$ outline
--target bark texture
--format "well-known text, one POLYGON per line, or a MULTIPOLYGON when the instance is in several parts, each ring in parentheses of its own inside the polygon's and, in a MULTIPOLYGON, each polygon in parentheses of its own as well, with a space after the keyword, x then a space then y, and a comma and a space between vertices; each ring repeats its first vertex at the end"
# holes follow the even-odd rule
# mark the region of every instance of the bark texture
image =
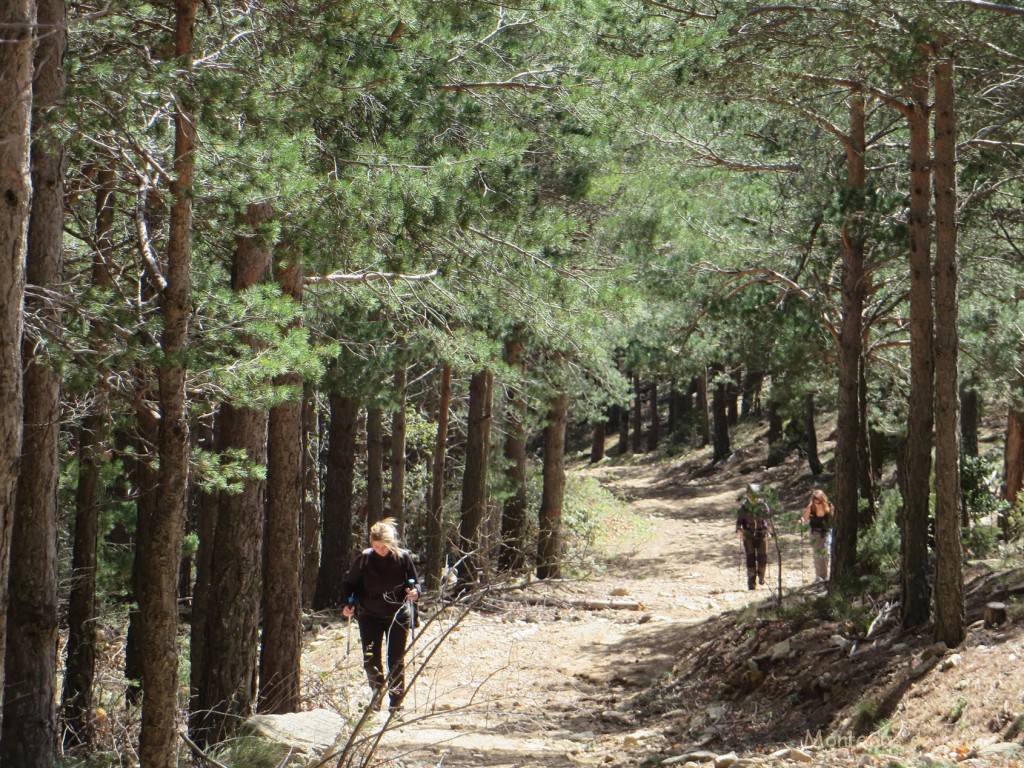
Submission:
POLYGON ((484 569, 485 554, 482 549, 480 532, 487 504, 487 474, 491 419, 491 372, 487 369, 482 369, 471 376, 465 463, 460 511, 460 553, 466 557, 460 570, 460 581, 475 581, 484 569))
MULTIPOLYGON (((520 569, 525 562, 526 546, 527 499, 526 488, 527 475, 525 418, 527 404, 518 391, 510 388, 505 411, 505 430, 504 451, 506 480, 509 494, 503 505, 501 524, 501 545, 500 564, 503 569, 514 571, 520 569)), ((509 341, 505 348, 506 362, 512 368, 519 366, 523 350, 522 343, 509 341)))
POLYGON ((831 579, 838 580, 847 577, 855 568, 858 534, 858 499, 860 416, 860 364, 862 352, 863 323, 862 319, 865 291, 863 205, 866 181, 865 104, 863 98, 855 97, 850 100, 850 129, 846 144, 847 180, 848 199, 854 202, 843 223, 842 305, 838 367, 837 431, 834 468, 835 483, 834 502, 836 513, 833 537, 831 579))
MULTIPOLYGON (((36 0, 5 0, 0 6, 0 29, 4 38, 0 50, 0 224, 0 621, 6 622, 10 596, 8 582, 16 489, 22 445, 23 411, 21 343, 23 321, 22 308, 25 285, 25 267, 31 186, 30 171, 30 143, 33 64, 33 25, 36 20, 36 0)), ((6 632, 0 631, 0 690, 5 682, 6 632)))
POLYGON ((321 539, 321 566, 318 573, 316 592, 313 605, 316 610, 340 606, 343 595, 343 580, 348 568, 353 546, 352 536, 354 484, 357 444, 357 427, 359 404, 357 400, 333 392, 329 399, 330 406, 321 539))
POLYGON ((442 571, 443 535, 443 509, 446 451, 451 394, 451 384, 452 370, 450 365, 444 364, 441 371, 436 419, 436 433, 434 454, 432 458, 432 467, 431 490, 425 528, 426 549, 425 566, 423 577, 428 588, 435 589, 440 585, 442 571))
POLYGON ((966 636, 966 614, 962 571, 963 553, 961 538, 962 494, 960 482, 959 452, 960 448, 958 385, 958 294, 956 159, 956 125, 953 60, 947 58, 939 61, 935 66, 934 177, 936 246, 935 251, 935 441, 936 511, 935 638, 952 648, 958 646, 966 636))
MULTIPOLYGON (((2 735, 0 739, 0 764, 46 767, 54 764, 57 728, 55 698, 58 633, 58 578, 57 567, 60 398, 60 379, 40 340, 28 335, 22 340, 24 414, 22 463, 17 485, 9 580, 10 602, 7 614, 7 637, 2 735)), ((36 49, 31 160, 32 199, 27 246, 27 283, 49 291, 60 283, 63 267, 64 148, 50 132, 46 113, 63 96, 65 80, 62 64, 66 45, 65 11, 62 0, 40 0, 38 22, 56 33, 42 36, 36 49)), ((54 335, 61 334, 61 315, 56 306, 45 301, 38 290, 26 299, 26 310, 37 315, 54 335)))
POLYGON ((564 463, 565 443, 568 403, 568 395, 560 392, 552 400, 544 435, 543 486, 539 517, 538 556, 537 575, 541 579, 558 578, 561 574, 561 522, 566 481, 564 463))
MULTIPOLYGON (((303 416, 303 384, 301 374, 294 372, 275 377, 275 385, 289 388, 293 399, 271 409, 269 416, 267 458, 267 499, 264 544, 262 627, 260 651, 258 711, 280 714, 298 711, 300 699, 301 618, 301 585, 302 565, 300 527, 303 504, 304 473, 303 416)), ((298 263, 292 260, 280 272, 277 279, 283 292, 302 304, 302 272, 298 263)))
POLYGON ((934 392, 933 327, 930 226, 931 170, 929 112, 929 77, 926 69, 915 77, 910 89, 911 107, 908 116, 910 135, 910 289, 911 363, 908 423, 904 458, 906 469, 906 492, 902 525, 902 578, 901 601, 903 627, 908 628, 924 624, 930 616, 930 589, 927 576, 927 551, 934 392))

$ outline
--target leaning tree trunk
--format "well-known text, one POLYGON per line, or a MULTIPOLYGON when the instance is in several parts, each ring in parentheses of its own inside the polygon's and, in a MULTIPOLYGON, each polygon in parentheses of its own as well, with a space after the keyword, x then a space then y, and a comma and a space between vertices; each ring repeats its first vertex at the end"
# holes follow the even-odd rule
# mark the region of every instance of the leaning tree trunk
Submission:
POLYGON ((914 77, 911 87, 911 105, 907 115, 910 132, 911 193, 910 198, 910 285, 909 292, 911 339, 910 386, 905 464, 907 489, 902 529, 901 595, 902 625, 906 629, 924 624, 930 617, 930 589, 927 576, 927 554, 934 389, 932 335, 933 331, 930 242, 930 205, 931 185, 929 111, 929 73, 925 70, 914 77))
POLYGON ((16 493, 22 444, 23 410, 21 350, 28 222, 31 195, 30 156, 31 101, 33 69, 33 33, 36 16, 36 0, 4 0, 0 5, 0 28, 3 41, 0 45, 0 197, 3 201, 0 211, 0 691, 5 681, 6 632, 4 628, 9 597, 8 580, 16 493))
POLYGON ((731 455, 731 449, 727 411, 727 395, 722 366, 716 364, 709 367, 709 372, 715 380, 712 398, 713 451, 713 462, 723 461, 731 455))
POLYGON ((960 527, 962 504, 959 464, 958 368, 958 278, 956 206, 956 129, 953 60, 946 58, 937 63, 935 69, 935 215, 936 219, 935 286, 935 455, 936 503, 935 639, 951 648, 959 645, 966 636, 966 617, 962 566, 963 556, 960 527))
POLYGON ((321 557, 321 534, 319 462, 320 429, 315 394, 309 386, 304 389, 302 422, 303 474, 303 489, 301 523, 302 561, 301 595, 303 609, 307 610, 313 607, 321 557))
POLYGON ((843 224, 842 314, 839 341, 837 423, 834 468, 834 503, 837 513, 834 525, 831 576, 833 581, 845 578, 853 573, 856 563, 859 515, 858 501, 860 425, 860 366, 862 347, 864 293, 865 289, 863 207, 866 179, 865 101, 861 96, 854 96, 850 101, 850 133, 845 145, 847 165, 846 192, 851 205, 843 224))
MULTIPOLYGON (((0 764, 48 767, 54 763, 57 731, 55 696, 58 631, 58 578, 57 567, 60 398, 60 379, 55 361, 47 359, 44 346, 28 335, 22 341, 24 416, 23 453, 17 488, 9 574, 10 601, 7 610, 7 638, 0 764)), ((60 337, 63 321, 57 304, 50 304, 40 297, 60 284, 62 273, 64 149, 43 118, 63 95, 65 80, 62 64, 66 45, 67 28, 63 0, 39 0, 38 21, 52 33, 40 36, 35 58, 33 137, 31 152, 31 177, 33 189, 27 246, 27 283, 39 289, 26 299, 26 308, 45 324, 48 333, 60 337)))
POLYGON ((426 548, 425 565, 423 577, 428 588, 435 589, 439 586, 441 578, 443 549, 443 512, 445 464, 450 403, 451 399, 451 384, 452 368, 446 362, 442 367, 440 380, 436 424, 436 433, 434 454, 432 458, 432 472, 430 496, 425 526, 425 540, 426 548))
POLYGON ((561 532, 560 528, 566 481, 564 465, 565 442, 568 402, 568 396, 565 392, 556 394, 552 400, 544 435, 543 486, 539 517, 538 557, 537 574, 540 579, 558 578, 561 574, 561 532))
POLYGON ((486 368, 472 375, 470 385, 465 465, 460 512, 460 548, 464 561, 464 567, 460 569, 460 581, 476 581, 484 570, 485 555, 481 550, 480 532, 487 504, 487 475, 491 412, 491 372, 486 368))
POLYGON ((384 447, 383 426, 383 412, 379 406, 375 405, 367 408, 366 417, 366 524, 368 528, 384 518, 383 476, 383 451, 384 447))
MULTIPOLYGON (((258 712, 280 714, 299 711, 300 697, 301 617, 301 579, 303 566, 300 536, 304 486, 303 399, 303 382, 301 373, 291 372, 275 377, 275 385, 289 388, 292 399, 271 409, 268 422, 266 519, 264 541, 262 612, 262 631, 260 647, 258 712)), ((290 259, 276 275, 283 294, 291 296, 299 307, 302 301, 302 268, 296 259, 290 259)), ((299 324, 297 319, 292 325, 293 331, 299 324)))
POLYGON ((406 435, 407 430, 406 417, 406 368, 403 362, 396 366, 394 374, 394 385, 398 401, 392 420, 390 463, 391 481, 389 492, 389 515, 396 520, 400 531, 404 533, 406 521, 405 514, 406 435))
POLYGON ((180 85, 175 98, 175 139, 169 239, 163 297, 162 361, 158 369, 160 420, 158 441, 159 469, 159 490, 146 553, 139 572, 140 647, 144 649, 144 693, 139 748, 140 763, 148 768, 175 768, 178 764, 178 616, 177 589, 188 497, 189 465, 189 431, 185 380, 189 322, 191 314, 192 205, 197 141, 195 112, 192 108, 192 53, 198 0, 176 0, 175 48, 180 85))
MULTIPOLYGON (((215 620, 207 622, 203 669, 199 670, 201 680, 190 715, 192 736, 201 745, 214 744, 233 734, 238 723, 252 714, 256 693, 260 606, 262 595, 263 532, 266 521, 266 480, 258 477, 245 477, 240 492, 221 495, 215 535, 215 544, 209 591, 210 606, 216 606, 215 620)), ((266 468, 268 419, 265 411, 224 403, 219 414, 221 435, 225 448, 243 453, 253 466, 266 468)), ((271 263, 267 246, 256 233, 237 237, 231 280, 231 289, 239 293, 266 281, 271 263)), ((269 203, 250 204, 244 218, 244 225, 254 230, 272 219, 273 213, 269 203)), ((252 339, 245 339, 256 352, 259 343, 252 339)), ((297 580, 297 556, 292 565, 297 580)), ((293 539, 297 541, 297 522, 293 539)))
POLYGON ((343 579, 348 570, 353 548, 353 508, 359 405, 357 400, 332 392, 329 398, 330 416, 325 474, 321 542, 321 566, 319 570, 313 606, 315 610, 339 606, 344 595, 343 579))
MULTIPOLYGON (((527 476, 526 437, 525 419, 527 404, 517 389, 510 388, 505 412, 506 422, 504 448, 505 476, 509 494, 503 504, 501 524, 501 542, 500 565, 504 570, 515 571, 523 567, 526 552, 527 476)), ((513 369, 518 367, 523 353, 522 342, 511 340, 506 343, 506 363, 513 369)))

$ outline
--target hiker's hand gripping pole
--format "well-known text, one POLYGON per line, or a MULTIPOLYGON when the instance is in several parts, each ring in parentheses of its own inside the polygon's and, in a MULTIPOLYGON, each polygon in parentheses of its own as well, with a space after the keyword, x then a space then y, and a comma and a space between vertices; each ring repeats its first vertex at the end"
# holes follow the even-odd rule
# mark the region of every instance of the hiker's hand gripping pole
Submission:
POLYGON ((348 619, 347 623, 346 640, 346 656, 348 656, 351 650, 352 618, 355 611, 355 595, 350 595, 347 603, 342 612, 344 616, 348 619))

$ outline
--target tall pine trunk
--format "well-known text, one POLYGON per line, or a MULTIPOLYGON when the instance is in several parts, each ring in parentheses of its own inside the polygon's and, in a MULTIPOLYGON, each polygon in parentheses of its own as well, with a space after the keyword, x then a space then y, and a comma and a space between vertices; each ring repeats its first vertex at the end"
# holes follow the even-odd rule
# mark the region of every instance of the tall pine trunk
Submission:
POLYGON ((390 464, 391 482, 389 492, 389 515, 397 521, 400 532, 404 533, 406 521, 405 498, 406 454, 407 427, 406 420, 406 368, 404 363, 399 363, 394 370, 394 385, 398 401, 397 406, 392 418, 390 464))
POLYGON ((22 303, 24 294, 29 210, 31 196, 30 157, 31 106, 33 67, 33 32, 36 16, 36 0, 4 0, 0 5, 0 28, 3 40, 0 46, 0 198, 4 202, 0 206, 0 691, 5 682, 6 633, 7 613, 10 595, 8 583, 16 493, 22 444, 23 410, 21 345, 23 320, 22 303))
POLYGON ((465 461, 460 512, 460 551, 465 558, 464 567, 460 569, 460 581, 474 581, 480 578, 485 566, 485 554, 482 550, 481 528, 487 506, 487 475, 491 417, 491 372, 487 369, 482 369, 471 376, 465 461))
MULTIPOLYGON (((500 564, 503 569, 513 571, 520 569, 525 560, 527 498, 526 485, 527 476, 525 415, 527 404, 517 389, 510 388, 505 412, 505 439, 504 443, 505 473, 508 495, 503 504, 501 524, 501 543, 500 564)), ((522 343, 510 340, 505 344, 505 361, 513 370, 519 366, 523 351, 522 343)))
POLYGON ((439 388, 436 422, 436 432, 434 453, 432 459, 431 487, 425 529, 426 557, 423 577, 429 589, 435 589, 439 586, 442 572, 443 542, 443 508, 446 452, 451 392, 452 367, 446 363, 442 367, 439 388))
POLYGON ((929 72, 923 68, 913 79, 910 89, 910 108, 907 113, 910 135, 910 289, 911 364, 909 407, 905 453, 906 493, 902 523, 901 560, 901 594, 902 624, 904 628, 919 626, 930 618, 930 601, 927 548, 933 416, 934 379, 931 260, 930 252, 931 146, 929 122, 929 72))
POLYGON ((731 449, 727 410, 727 393, 724 369, 721 365, 716 364, 709 367, 709 373, 714 381, 711 410, 712 414, 713 444, 713 462, 725 460, 731 455, 731 449))
MULTIPOLYGON (((293 398, 271 409, 269 416, 267 456, 267 499, 263 565, 262 630, 260 650, 258 711, 265 713, 286 713, 298 711, 300 699, 301 618, 301 578, 303 569, 300 532, 304 484, 303 381, 300 373, 290 371, 275 378, 275 385, 288 388, 293 398)), ((294 258, 281 268, 277 277, 283 294, 291 297, 299 307, 302 301, 302 269, 294 258)))
POLYGON ((935 438, 936 512, 935 638, 952 648, 960 644, 966 635, 966 618, 962 568, 963 554, 960 523, 962 506, 959 458, 960 447, 958 401, 958 293, 956 159, 956 123, 953 60, 945 57, 935 65, 935 131, 934 146, 935 166, 934 181, 936 232, 935 265, 935 438))
MULTIPOLYGON (((108 438, 105 432, 106 406, 103 395, 96 393, 78 435, 78 479, 75 501, 75 535, 73 544, 71 582, 68 600, 68 636, 61 706, 64 727, 63 742, 65 749, 92 745, 93 733, 91 712, 93 707, 96 654, 95 643, 96 633, 97 556, 101 494, 101 454, 108 438)), ((95 239, 97 250, 93 258, 92 281, 100 290, 109 288, 111 277, 106 265, 113 245, 111 234, 114 216, 113 194, 116 177, 112 169, 104 168, 99 173, 96 198, 95 239)))
POLYGON ((313 607, 321 557, 321 519, 319 465, 320 428, 315 395, 311 387, 306 387, 304 392, 302 417, 303 477, 303 491, 301 524, 302 558, 301 598, 304 611, 313 607))
POLYGON ((366 419, 366 521, 367 528, 384 518, 383 465, 384 439, 383 428, 383 412, 377 404, 367 408, 366 419))
POLYGON ((858 487, 859 477, 860 413, 860 365, 862 352, 863 312, 865 289, 863 208, 866 180, 865 102, 863 98, 854 95, 849 102, 850 131, 846 143, 846 190, 850 208, 846 213, 842 229, 843 254, 842 277, 842 317, 839 337, 837 427, 834 467, 834 505, 837 513, 834 525, 831 578, 836 581, 852 574, 856 564, 859 516, 858 487))
POLYGON ((634 374, 632 377, 634 393, 632 412, 632 449, 633 453, 641 453, 643 449, 643 394, 642 383, 639 375, 634 374))
POLYGON ((648 452, 652 452, 656 450, 660 439, 660 416, 658 406, 658 388, 657 381, 652 381, 649 387, 649 403, 650 427, 647 435, 646 448, 648 452))
POLYGON ((698 421, 701 447, 709 445, 712 439, 712 433, 710 416, 709 411, 708 386, 708 378, 709 370, 706 366, 697 379, 697 399, 698 421))
POLYGON ((175 136, 169 241, 167 247, 166 284, 162 298, 163 329, 161 339, 163 357, 158 369, 160 416, 158 439, 159 489, 145 556, 141 561, 137 580, 140 624, 139 646, 144 649, 144 693, 139 748, 140 763, 148 768, 175 768, 178 764, 178 617, 177 588, 187 508, 189 473, 189 430, 185 381, 188 332, 191 311, 192 203, 197 142, 195 114, 192 108, 192 53, 198 0, 175 0, 175 50, 178 61, 179 80, 174 117, 175 136))
POLYGON ((544 435, 543 484, 541 503, 539 513, 539 529, 537 574, 540 579, 557 578, 561 575, 561 521, 566 481, 564 465, 565 442, 568 404, 568 394, 559 393, 552 398, 544 435))
POLYGON ((315 610, 340 606, 344 592, 343 581, 349 567, 353 546, 353 510, 359 405, 358 400, 333 392, 329 398, 330 412, 324 490, 321 541, 321 561, 313 606, 315 610))
MULTIPOLYGON (((27 335, 22 342, 24 415, 23 456, 17 484, 10 567, 2 736, 0 740, 0 764, 48 767, 54 763, 57 731, 55 697, 58 633, 58 579, 57 568, 60 395, 60 378, 56 367, 33 337, 27 335)), ((38 21, 49 33, 40 37, 35 57, 31 162, 32 197, 27 246, 27 283, 40 289, 26 298, 26 308, 41 318, 52 333, 61 333, 61 311, 38 296, 56 287, 62 279, 64 149, 46 121, 46 113, 64 94, 65 77, 62 65, 66 44, 66 14, 62 0, 39 0, 38 21)))
MULTIPOLYGON (((252 714, 256 693, 259 621, 262 592, 263 533, 266 520, 266 479, 246 477, 239 492, 221 494, 215 534, 209 594, 210 607, 216 606, 215 620, 208 621, 203 655, 204 665, 199 671, 201 683, 196 693, 191 714, 192 732, 198 743, 205 745, 219 742, 233 733, 239 721, 252 714)), ((222 405, 219 416, 220 437, 225 448, 241 452, 254 467, 266 467, 268 418, 266 412, 248 407, 237 406, 229 402, 222 405)), ((245 234, 238 237, 232 266, 231 287, 236 292, 245 291, 265 281, 270 267, 270 257, 266 245, 257 234, 245 234)), ((250 204, 243 220, 243 225, 254 230, 272 219, 273 213, 268 203, 250 204)), ((259 343, 252 339, 244 339, 256 350, 259 343)))

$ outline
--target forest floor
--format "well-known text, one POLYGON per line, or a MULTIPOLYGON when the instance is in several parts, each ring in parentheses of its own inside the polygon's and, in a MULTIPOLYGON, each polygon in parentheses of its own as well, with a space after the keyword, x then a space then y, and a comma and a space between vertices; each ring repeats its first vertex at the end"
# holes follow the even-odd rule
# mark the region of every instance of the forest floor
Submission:
MULTIPOLYGON (((929 766, 1024 767, 1024 674, 1024 618, 1017 600, 1024 591, 1024 572, 993 560, 971 565, 967 575, 969 638, 958 648, 935 647, 926 629, 919 634, 901 633, 894 594, 864 603, 831 596, 814 578, 808 543, 795 524, 780 526, 781 569, 773 551, 766 585, 749 592, 733 525, 735 507, 746 483, 759 482, 776 491, 780 517, 795 519, 815 482, 799 458, 766 472, 761 455, 739 453, 715 468, 706 452, 672 458, 661 455, 613 458, 590 467, 580 457, 568 471, 595 478, 626 505, 608 517, 593 557, 598 566, 588 578, 529 585, 497 594, 464 616, 450 609, 431 613, 414 640, 410 675, 414 680, 400 721, 377 716, 372 728, 383 732, 374 764, 463 767, 716 765, 929 766), (1010 622, 992 629, 980 621, 986 601, 1008 599, 1010 622), (618 607, 601 609, 598 600, 611 600, 618 607)), ((367 699, 355 630, 347 653, 346 625, 332 622, 309 634, 302 664, 310 698, 354 718, 367 699)))

